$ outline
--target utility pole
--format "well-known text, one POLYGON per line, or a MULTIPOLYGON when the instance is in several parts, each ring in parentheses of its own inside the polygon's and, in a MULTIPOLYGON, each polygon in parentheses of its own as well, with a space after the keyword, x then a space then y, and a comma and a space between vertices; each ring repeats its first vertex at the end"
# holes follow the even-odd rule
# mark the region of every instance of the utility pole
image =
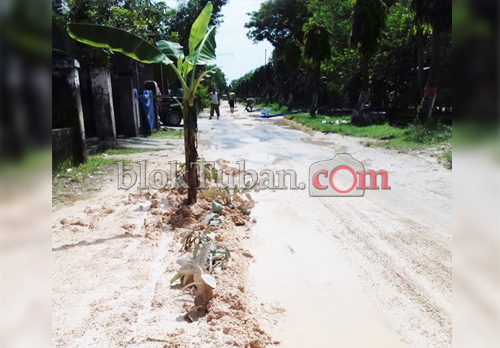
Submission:
POLYGON ((265 49, 265 62, 264 66, 267 65, 267 49, 265 49))

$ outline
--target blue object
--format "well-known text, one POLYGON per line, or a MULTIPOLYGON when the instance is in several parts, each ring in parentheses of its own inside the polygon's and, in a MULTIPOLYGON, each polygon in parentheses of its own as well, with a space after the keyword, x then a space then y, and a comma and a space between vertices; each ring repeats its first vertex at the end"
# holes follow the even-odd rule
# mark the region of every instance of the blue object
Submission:
POLYGON ((296 114, 299 112, 295 110, 293 111, 288 113, 270 114, 267 112, 265 112, 261 113, 261 118, 269 118, 281 116, 284 116, 288 114, 296 114))
POLYGON ((146 90, 140 95, 137 90, 138 89, 134 89, 134 94, 135 93, 136 97, 141 103, 145 116, 146 114, 147 126, 148 130, 151 131, 155 128, 156 120, 154 106, 152 97, 154 92, 150 90, 146 90))
POLYGON ((275 114, 270 114, 266 112, 262 113, 261 112, 261 117, 264 118, 268 118, 282 116, 286 115, 285 113, 275 114))

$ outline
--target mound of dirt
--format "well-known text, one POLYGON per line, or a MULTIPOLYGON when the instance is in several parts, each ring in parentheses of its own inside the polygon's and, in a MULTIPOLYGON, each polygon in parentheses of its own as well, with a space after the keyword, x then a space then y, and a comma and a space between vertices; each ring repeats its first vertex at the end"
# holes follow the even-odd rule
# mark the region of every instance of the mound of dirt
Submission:
POLYGON ((233 172, 233 175, 236 176, 240 174, 240 172, 238 168, 232 167, 227 164, 230 163, 230 162, 223 159, 220 159, 216 160, 216 162, 219 166, 219 170, 224 173, 233 172))
MULTIPOLYGON (((251 260, 249 251, 242 247, 242 242, 250 237, 251 227, 254 222, 249 216, 245 216, 239 209, 232 209, 225 207, 220 214, 225 216, 224 221, 218 226, 211 227, 209 236, 229 249, 231 253, 231 258, 226 269, 220 275, 212 274, 217 281, 217 287, 214 291, 214 297, 207 307, 209 313, 201 320, 208 325, 199 325, 199 335, 203 337, 203 341, 211 347, 225 347, 229 346, 242 347, 265 347, 276 343, 271 338, 263 329, 256 318, 266 317, 270 321, 276 321, 275 317, 280 315, 283 311, 279 306, 252 305, 252 294, 248 291, 247 274, 248 265, 251 260)), ((180 205, 172 209, 172 212, 165 213, 169 222, 175 230, 174 246, 178 248, 180 240, 188 227, 201 231, 207 229, 208 223, 203 221, 205 214, 211 211, 211 202, 202 198, 196 204, 189 206, 180 205)), ((176 335, 166 347, 187 347, 199 338, 185 335, 176 335)), ((254 202, 245 202, 249 208, 254 207, 254 202)))
MULTIPOLYGON (((185 233, 191 230, 204 231, 208 224, 202 220, 211 209, 211 200, 200 197, 195 205, 185 206, 186 194, 184 190, 139 191, 117 191, 115 185, 110 184, 106 189, 53 212, 53 345, 59 347, 91 346, 128 347, 138 346, 147 348, 168 347, 197 348, 201 346, 209 348, 236 347, 264 347, 274 344, 268 332, 283 315, 279 305, 257 303, 247 276, 247 268, 253 259, 243 243, 251 236, 251 229, 255 221, 238 210, 224 206, 222 213, 226 218, 217 226, 210 227, 209 237, 228 248, 232 255, 222 274, 211 274, 218 281, 214 296, 207 306, 208 311, 189 324, 184 315, 195 305, 189 293, 181 291, 181 285, 169 283, 180 267, 176 262, 179 257, 180 241, 185 233)), ((254 202, 246 202, 247 208, 252 209, 254 202)))

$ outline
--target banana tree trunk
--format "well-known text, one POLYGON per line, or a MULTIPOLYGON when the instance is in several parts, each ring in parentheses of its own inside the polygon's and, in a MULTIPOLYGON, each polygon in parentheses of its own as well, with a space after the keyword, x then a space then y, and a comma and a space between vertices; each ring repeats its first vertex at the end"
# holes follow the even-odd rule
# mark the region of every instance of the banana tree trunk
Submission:
POLYGON ((198 167, 194 164, 198 161, 198 156, 196 144, 197 120, 197 114, 194 106, 192 107, 185 106, 186 113, 184 119, 184 133, 185 155, 185 167, 187 171, 187 183, 189 187, 188 190, 188 198, 186 204, 189 205, 196 203, 197 199, 197 187, 199 186, 198 175, 198 167))
POLYGON ((437 94, 437 88, 438 76, 441 63, 440 58, 440 33, 434 29, 432 35, 431 41, 432 47, 432 52, 431 59, 432 59, 430 72, 428 77, 427 84, 422 102, 418 115, 418 122, 423 125, 428 124, 432 122, 432 113, 434 106, 437 94))

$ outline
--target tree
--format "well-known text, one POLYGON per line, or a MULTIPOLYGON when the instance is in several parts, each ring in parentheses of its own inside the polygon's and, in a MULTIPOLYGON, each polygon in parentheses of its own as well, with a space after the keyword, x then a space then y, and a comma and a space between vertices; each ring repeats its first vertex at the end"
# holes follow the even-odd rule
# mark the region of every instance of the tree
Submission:
POLYGON ((438 86, 439 72, 441 66, 440 39, 441 34, 451 28, 452 22, 452 0, 412 0, 411 7, 415 13, 418 20, 430 24, 432 28, 431 47, 432 56, 431 57, 431 67, 427 82, 423 99, 418 115, 418 120, 420 124, 432 124, 432 112, 436 98, 438 86))
POLYGON ((394 108, 413 109, 422 98, 419 89, 420 74, 423 69, 423 63, 419 63, 425 59, 424 38, 419 35, 420 30, 414 14, 409 8, 410 0, 401 0, 389 9, 385 27, 379 43, 377 52, 372 61, 370 95, 370 101, 372 106, 390 106, 394 108))
POLYGON ((363 115, 363 109, 368 99, 369 85, 369 62, 374 55, 377 49, 378 42, 381 36, 383 28, 385 24, 387 13, 387 5, 381 0, 356 0, 352 14, 352 22, 351 43, 355 45, 359 45, 359 49, 361 54, 361 77, 362 81, 360 94, 357 105, 352 115, 351 121, 353 124, 362 125, 366 124, 363 115))
POLYGON ((304 30, 305 34, 305 38, 304 57, 312 60, 313 70, 313 94, 310 112, 311 117, 315 117, 318 104, 320 82, 321 64, 324 60, 329 59, 331 55, 331 47, 329 37, 330 35, 324 26, 320 25, 311 17, 309 21, 305 26, 304 30))
MULTIPOLYGON (((317 69, 309 52, 316 55, 317 44, 308 45, 308 23, 312 21, 327 32, 331 56, 321 62, 320 71, 327 79, 322 88, 325 93, 321 93, 326 112, 331 108, 354 108, 366 105, 369 90, 371 105, 405 109, 410 115, 422 98, 419 88, 421 82, 425 83, 426 73, 423 68, 430 60, 430 25, 417 19, 410 7, 412 0, 385 0, 381 1, 369 0, 354 1, 350 0, 306 0, 299 4, 284 0, 272 0, 263 3, 259 11, 251 14, 252 18, 247 25, 249 29, 248 37, 257 41, 268 40, 275 46, 272 60, 265 68, 261 67, 247 74, 233 84, 239 96, 252 96, 285 105, 287 96, 292 97, 295 106, 303 108, 311 106, 318 80, 314 76, 317 69), (305 24, 300 32, 293 32, 296 26, 293 21, 305 24), (307 5, 308 11, 299 10, 307 5), (281 2, 290 5, 281 7, 281 2), (360 93, 364 99, 360 101, 360 93)), ((440 90, 448 92, 452 89, 451 68, 451 36, 440 46, 442 61, 439 71, 440 90)), ((353 120, 367 123, 371 122, 369 113, 360 113, 353 120)), ((406 120, 402 112, 397 112, 406 120)))
MULTIPOLYGON (((217 69, 210 77, 210 78, 204 81, 204 85, 209 88, 214 88, 220 95, 225 94, 228 92, 228 88, 226 78, 224 73, 219 69, 217 69)), ((208 69, 216 68, 215 67, 215 66, 209 66, 208 69)))
MULTIPOLYGON (((154 2, 150 0, 128 0, 124 1, 116 0, 73 0, 70 4, 70 9, 66 19, 72 23, 85 23, 103 25, 121 28, 141 37, 152 43, 162 38, 172 40, 176 34, 172 32, 170 24, 175 15, 175 10, 169 9, 164 2, 154 2)), ((111 54, 109 50, 98 49, 77 43, 74 48, 74 53, 79 61, 83 64, 96 67, 109 66, 110 62, 111 54)), ((64 23, 64 27, 68 23, 64 23)))
POLYGON ((330 47, 331 57, 323 62, 323 73, 327 78, 325 86, 325 91, 328 95, 327 102, 330 106, 341 107, 352 107, 347 101, 347 96, 353 93, 350 87, 352 86, 357 94, 355 98, 357 102, 359 95, 358 83, 359 77, 359 52, 351 48, 350 41, 352 22, 351 18, 352 16, 353 2, 350 0, 332 0, 328 1, 320 0, 308 0, 308 4, 310 11, 314 13, 315 20, 322 25, 329 34, 330 47))
POLYGON ((68 33, 75 40, 95 47, 104 48, 119 52, 141 62, 148 64, 160 63, 170 66, 177 75, 182 86, 183 92, 182 108, 184 123, 185 162, 186 166, 188 186, 189 186, 187 204, 195 203, 197 196, 197 187, 199 187, 197 162, 198 156, 196 145, 197 117, 194 102, 198 88, 204 76, 213 73, 215 69, 205 70, 198 75, 196 73, 197 69, 214 61, 216 57, 215 27, 208 29, 208 27, 213 7, 209 1, 199 16, 192 25, 188 44, 189 56, 184 56, 184 48, 177 43, 161 40, 154 46, 147 41, 129 32, 113 27, 88 24, 68 24, 68 33))
POLYGON ((255 42, 259 41, 268 40, 275 48, 273 55, 275 61, 283 60, 286 63, 288 72, 288 89, 289 93, 288 104, 289 109, 292 109, 294 87, 295 87, 296 72, 301 63, 302 49, 304 37, 303 27, 311 16, 305 1, 301 0, 269 0, 262 3, 260 9, 248 14, 252 16, 249 22, 245 24, 245 27, 250 29, 247 36, 255 42))

